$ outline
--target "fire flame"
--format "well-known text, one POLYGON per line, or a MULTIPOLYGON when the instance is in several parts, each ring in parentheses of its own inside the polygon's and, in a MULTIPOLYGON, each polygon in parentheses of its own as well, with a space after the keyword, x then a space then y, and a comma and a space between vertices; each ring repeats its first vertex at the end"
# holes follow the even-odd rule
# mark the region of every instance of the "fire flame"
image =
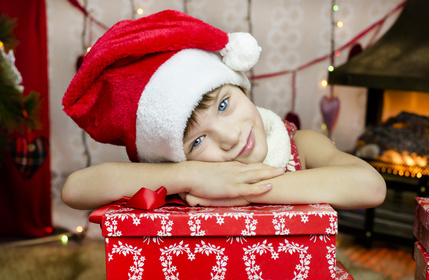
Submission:
POLYGON ((416 153, 412 153, 404 152, 400 153, 392 150, 387 150, 389 151, 384 151, 382 155, 376 158, 379 160, 387 162, 391 162, 397 164, 401 164, 411 166, 418 166, 423 167, 427 166, 429 155, 423 156, 417 155, 416 153))

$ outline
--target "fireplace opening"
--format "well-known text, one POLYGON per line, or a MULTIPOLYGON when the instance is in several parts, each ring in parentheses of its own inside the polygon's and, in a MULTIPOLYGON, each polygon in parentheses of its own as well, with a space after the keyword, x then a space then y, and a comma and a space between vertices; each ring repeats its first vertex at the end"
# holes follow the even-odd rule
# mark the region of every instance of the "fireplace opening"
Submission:
POLYGON ((382 92, 382 98, 377 98, 376 102, 372 103, 373 109, 368 112, 366 129, 357 142, 356 155, 366 160, 380 172, 402 176, 419 178, 429 175, 429 169, 428 165, 429 159, 429 94, 420 92, 409 92, 393 90, 386 90, 382 92))
POLYGON ((379 207, 362 211, 339 211, 339 230, 349 232, 356 236, 369 246, 373 238, 390 241, 394 244, 406 244, 412 248, 413 244, 414 197, 418 196, 425 197, 429 195, 429 45, 429 36, 426 28, 429 24, 429 0, 407 0, 403 9, 395 23, 378 41, 329 73, 328 84, 364 87, 368 89, 365 125, 366 129, 356 144, 356 154, 368 162, 377 169, 386 181, 387 195, 385 202, 379 207))
MULTIPOLYGON (((334 84, 364 87, 368 89, 366 115, 366 131, 357 144, 358 152, 366 159, 384 161, 388 163, 409 166, 427 167, 429 152, 416 150, 416 145, 429 146, 428 142, 422 141, 421 137, 429 139, 428 128, 425 123, 429 115, 429 38, 425 26, 429 26, 429 18, 427 14, 429 7, 429 0, 407 0, 401 13, 396 21, 388 31, 374 44, 353 57, 344 64, 336 67, 328 76, 328 84, 334 84), (408 119, 404 120, 404 113, 408 113, 408 119), (390 139, 396 135, 399 139, 395 140, 390 139), (381 143, 382 139, 391 142, 381 143), (399 147, 391 147, 398 143, 399 147), (417 126, 413 121, 420 122, 417 126), (379 132, 380 136, 372 135, 379 132), (364 150, 362 145, 368 145, 364 150), (388 152, 387 146, 392 148, 388 152), (408 151, 405 146, 410 146, 408 151), (369 145, 375 141, 375 145, 369 145), (367 155, 372 152, 372 156, 367 155)), ((409 174, 399 166, 395 174, 409 174)))
POLYGON ((385 90, 383 97, 383 104, 381 120, 383 122, 387 121, 389 118, 394 117, 404 111, 418 115, 429 117, 429 94, 424 92, 410 92, 395 90, 385 90))
POLYGON ((352 233, 364 246, 371 247, 373 239, 389 241, 393 244, 404 245, 410 248, 413 246, 414 196, 426 197, 429 193, 429 93, 425 92, 380 89, 368 88, 368 98, 366 116, 366 127, 364 133, 359 137, 356 147, 355 154, 365 160, 377 170, 385 179, 387 187, 387 194, 385 202, 375 209, 368 209, 364 211, 355 211, 339 210, 339 230, 343 232, 352 233))

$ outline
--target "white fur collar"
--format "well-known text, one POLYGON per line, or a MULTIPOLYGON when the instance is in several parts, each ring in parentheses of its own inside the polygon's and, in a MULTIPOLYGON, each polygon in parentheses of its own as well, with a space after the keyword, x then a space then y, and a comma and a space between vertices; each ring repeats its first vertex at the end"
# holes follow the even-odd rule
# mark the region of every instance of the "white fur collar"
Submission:
POLYGON ((268 152, 266 157, 263 163, 269 165, 276 167, 286 167, 291 155, 291 145, 289 135, 287 130, 283 122, 279 116, 273 112, 267 109, 257 107, 258 110, 262 118, 267 138, 268 152))

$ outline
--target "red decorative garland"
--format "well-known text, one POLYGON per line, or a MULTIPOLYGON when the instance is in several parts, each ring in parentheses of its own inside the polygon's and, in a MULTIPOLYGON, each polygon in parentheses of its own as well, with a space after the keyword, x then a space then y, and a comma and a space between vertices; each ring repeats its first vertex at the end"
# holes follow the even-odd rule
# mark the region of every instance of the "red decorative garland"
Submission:
MULTIPOLYGON (((382 25, 390 16, 398 11, 404 7, 406 0, 405 0, 394 8, 388 14, 378 21, 373 24, 356 36, 351 40, 336 50, 337 51, 341 51, 345 49, 355 43, 364 36, 378 26, 378 30, 370 41, 371 44, 374 39, 379 32, 382 25)), ((270 78, 274 77, 288 74, 302 70, 307 68, 317 63, 332 57, 330 53, 321 57, 315 59, 293 70, 285 70, 277 72, 265 74, 257 75, 253 75, 248 78, 251 80, 256 80, 270 78)), ((86 16, 92 21, 101 27, 107 30, 109 28, 99 21, 94 18, 77 0, 68 0, 71 4, 77 8, 86 16)))
POLYGON ((108 27, 93 17, 77 0, 68 0, 71 4, 77 8, 87 17, 92 21, 102 28, 106 30, 110 28, 108 27))
MULTIPOLYGON (((336 51, 341 51, 345 49, 355 43, 364 36, 375 28, 379 27, 375 35, 380 31, 382 25, 390 16, 404 7, 406 0, 397 6, 393 9, 385 16, 381 19, 373 24, 356 36, 351 40, 347 43, 337 49, 336 51)), ((331 57, 331 54, 328 54, 321 57, 315 59, 293 70, 285 70, 277 72, 265 74, 250 76, 249 79, 252 80, 256 80, 270 78, 274 77, 288 74, 302 70, 317 63, 327 59, 331 57)), ((372 38, 371 42, 374 40, 372 38)))

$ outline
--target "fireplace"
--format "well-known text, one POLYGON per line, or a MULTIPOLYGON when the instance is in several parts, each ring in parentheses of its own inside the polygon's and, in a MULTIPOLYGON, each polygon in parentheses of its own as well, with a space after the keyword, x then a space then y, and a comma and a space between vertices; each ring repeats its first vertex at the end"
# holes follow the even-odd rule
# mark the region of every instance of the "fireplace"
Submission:
POLYGON ((343 220, 340 211, 339 227, 361 235, 366 245, 370 245, 373 238, 377 236, 385 240, 391 240, 412 246, 413 238, 412 230, 414 213, 414 196, 427 196, 429 187, 429 171, 428 162, 429 154, 424 148, 429 148, 429 34, 426 29, 429 24, 429 0, 408 0, 396 22, 392 26, 376 43, 329 73, 328 84, 364 87, 368 89, 368 94, 366 112, 366 123, 367 129, 356 145, 359 155, 366 160, 383 175, 386 181, 388 192, 385 203, 376 209, 351 212, 345 211, 343 220), (406 135, 402 134, 397 142, 401 141, 415 144, 422 143, 418 149, 423 154, 418 154, 413 151, 403 151, 402 147, 389 150, 385 147, 391 145, 383 142, 396 127, 399 131, 409 124, 414 127, 415 123, 404 123, 404 114, 412 120, 421 120, 428 123, 428 127, 422 126, 419 136, 406 135), (363 225, 356 230, 359 218, 363 225), (382 136, 373 136, 376 131, 381 132, 382 136), (346 226, 341 225, 342 220, 346 226))
MULTIPOLYGON (((385 120, 376 125, 372 124, 368 125, 365 131, 359 138, 355 154, 360 157, 366 160, 372 165, 381 173, 385 173, 414 178, 421 178, 429 175, 429 116, 422 115, 412 112, 420 106, 411 107, 404 102, 397 100, 391 104, 393 108, 398 108, 399 112, 397 115, 389 115, 388 112, 395 112, 383 106, 382 110, 385 120)), ((403 92, 400 97, 409 100, 412 93, 407 93, 403 92)), ((423 94, 422 96, 429 98, 429 94, 423 94)), ((429 113, 426 111, 421 113, 429 113)))

